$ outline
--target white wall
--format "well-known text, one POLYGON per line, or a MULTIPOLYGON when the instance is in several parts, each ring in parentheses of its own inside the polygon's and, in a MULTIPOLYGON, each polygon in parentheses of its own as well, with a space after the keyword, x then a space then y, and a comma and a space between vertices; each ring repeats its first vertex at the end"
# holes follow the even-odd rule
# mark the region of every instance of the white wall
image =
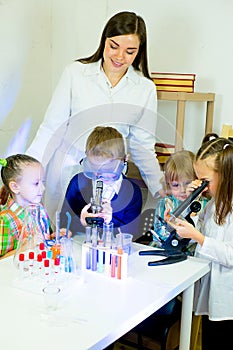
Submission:
MULTIPOLYGON (((0 0, 0 41, 1 45, 0 66, 0 121, 1 125, 0 156, 4 155, 12 138, 23 122, 29 118, 33 120, 28 142, 31 141, 43 117, 53 90, 65 65, 77 58, 86 56, 94 52, 98 45, 101 33, 107 19, 115 13, 122 10, 133 10, 142 16, 146 22, 148 31, 150 71, 168 71, 173 72, 196 73, 195 91, 208 92, 216 92, 216 98, 214 120, 214 131, 220 134, 222 123, 233 123, 231 112, 231 85, 233 54, 232 38, 233 24, 231 17, 233 12, 233 2, 229 0, 176 0, 117 0, 45 0, 0 0)), ((185 147, 194 150, 199 146, 204 132, 205 105, 198 103, 188 103, 186 110, 185 137, 185 147)), ((159 106, 160 115, 157 132, 158 137, 164 141, 173 142, 174 132, 174 124, 176 109, 175 103, 160 101, 159 106)))
POLYGON ((35 134, 38 123, 42 118, 50 98, 51 86, 51 1, 23 0, 2 0, 0 3, 0 76, 0 124, 1 131, 0 144, 0 156, 3 156, 11 140, 23 122, 33 117, 31 135, 35 134))

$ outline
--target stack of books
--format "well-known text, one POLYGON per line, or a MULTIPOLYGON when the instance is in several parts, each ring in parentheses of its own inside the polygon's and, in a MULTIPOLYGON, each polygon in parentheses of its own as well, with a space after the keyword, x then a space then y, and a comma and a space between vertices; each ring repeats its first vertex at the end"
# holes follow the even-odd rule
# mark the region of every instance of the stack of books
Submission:
POLYGON ((173 154, 175 151, 175 145, 170 144, 166 143, 156 143, 155 146, 155 150, 157 158, 162 169, 165 163, 172 153, 173 154))
POLYGON ((196 75, 194 74, 186 73, 188 74, 182 73, 170 73, 156 72, 152 72, 151 74, 151 78, 152 78, 156 86, 157 91, 161 91, 180 92, 194 92, 194 83, 196 75))

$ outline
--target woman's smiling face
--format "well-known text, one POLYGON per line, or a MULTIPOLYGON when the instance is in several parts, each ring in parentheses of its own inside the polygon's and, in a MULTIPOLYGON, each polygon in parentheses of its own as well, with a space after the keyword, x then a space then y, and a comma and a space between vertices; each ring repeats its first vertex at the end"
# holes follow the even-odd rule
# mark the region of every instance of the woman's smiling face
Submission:
POLYGON ((138 53, 139 49, 140 43, 138 35, 134 34, 127 35, 122 35, 109 38, 106 38, 104 51, 103 56, 104 61, 103 66, 106 74, 111 73, 117 73, 120 75, 124 75, 128 68, 133 62, 138 53))

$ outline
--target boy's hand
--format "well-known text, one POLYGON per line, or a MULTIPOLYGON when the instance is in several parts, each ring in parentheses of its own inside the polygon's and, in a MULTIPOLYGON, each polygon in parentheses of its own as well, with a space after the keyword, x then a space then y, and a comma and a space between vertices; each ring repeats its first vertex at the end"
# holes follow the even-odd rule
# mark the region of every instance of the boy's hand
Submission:
POLYGON ((87 223, 85 218, 88 217, 96 217, 100 216, 100 214, 96 214, 88 212, 88 210, 91 206, 91 203, 90 203, 83 207, 83 208, 81 212, 80 219, 80 221, 83 226, 87 226, 87 223))
POLYGON ((100 214, 98 215, 103 218, 106 223, 110 223, 112 219, 112 212, 111 201, 106 199, 104 199, 102 203, 102 210, 100 214))

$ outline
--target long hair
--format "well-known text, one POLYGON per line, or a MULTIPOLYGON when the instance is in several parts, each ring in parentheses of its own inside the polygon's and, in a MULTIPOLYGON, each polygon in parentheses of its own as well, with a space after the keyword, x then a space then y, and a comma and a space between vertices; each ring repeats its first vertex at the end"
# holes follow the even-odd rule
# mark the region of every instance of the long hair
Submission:
POLYGON ((85 64, 90 63, 96 62, 103 58, 103 53, 105 45, 106 38, 109 38, 122 35, 136 34, 139 38, 140 44, 138 53, 132 65, 135 69, 142 72, 145 77, 151 79, 148 69, 147 46, 147 35, 146 26, 144 20, 133 12, 128 12, 124 11, 117 14, 110 18, 104 28, 101 36, 100 43, 98 48, 94 54, 86 58, 77 59, 77 61, 85 64))
POLYGON ((232 213, 233 187, 232 175, 233 173, 233 142, 228 139, 222 138, 220 137, 204 143, 198 151, 195 158, 195 162, 199 160, 205 160, 207 163, 210 159, 214 161, 214 165, 212 170, 218 174, 218 185, 216 190, 215 201, 215 220, 218 225, 222 225, 225 223, 227 215, 232 213))

